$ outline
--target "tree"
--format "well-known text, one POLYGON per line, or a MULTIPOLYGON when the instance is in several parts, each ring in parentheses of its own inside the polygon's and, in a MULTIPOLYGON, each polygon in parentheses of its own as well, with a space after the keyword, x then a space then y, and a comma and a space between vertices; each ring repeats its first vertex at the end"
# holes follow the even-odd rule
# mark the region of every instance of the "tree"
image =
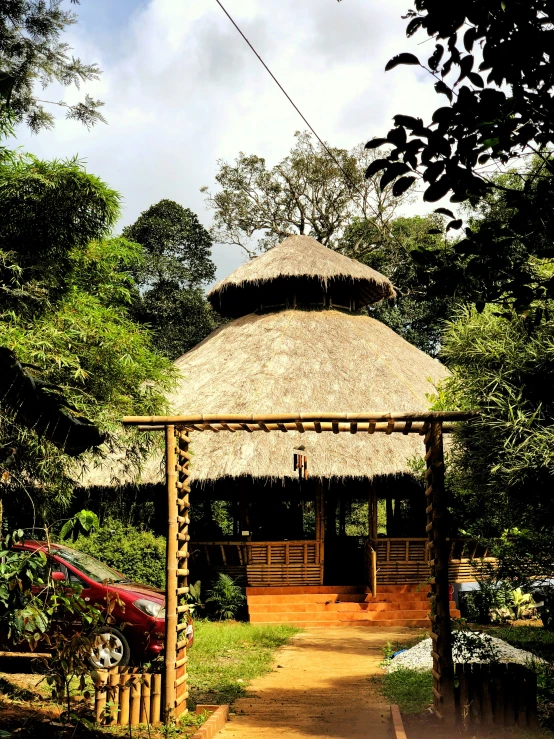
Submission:
MULTIPOLYGON (((422 29, 437 42, 425 66, 414 54, 400 53, 387 64, 386 71, 400 64, 419 65, 433 78, 436 92, 446 97, 446 104, 436 109, 429 124, 408 115, 395 115, 394 126, 384 138, 371 140, 367 145, 373 150, 382 145, 395 147, 368 168, 370 176, 384 171, 381 184, 396 180, 396 188, 420 179, 425 185, 424 200, 434 202, 449 194, 452 203, 469 202, 475 206, 490 190, 501 190, 514 214, 506 222, 489 224, 489 229, 476 231, 468 226, 456 249, 466 257, 462 267, 445 265, 442 271, 444 290, 454 291, 460 279, 472 281, 481 270, 480 259, 485 252, 491 264, 496 258, 501 264, 480 276, 486 299, 512 304, 519 313, 528 310, 534 300, 550 300, 554 294, 554 279, 522 268, 519 259, 508 265, 503 253, 515 241, 538 260, 551 260, 554 256, 554 219, 551 206, 553 162, 548 152, 554 141, 553 109, 554 63, 551 51, 554 10, 549 0, 518 2, 462 0, 450 5, 434 0, 416 0, 414 10, 408 12, 407 36, 422 29), (524 187, 514 187, 495 179, 496 168, 525 161, 525 157, 539 157, 540 165, 524 187)), ((463 221, 451 214, 450 229, 461 229, 463 221)))
POLYGON ((382 234, 372 220, 354 220, 346 229, 340 243, 340 251, 350 257, 356 258, 385 275, 394 283, 397 297, 368 307, 369 314, 390 327, 408 341, 432 356, 437 356, 441 343, 441 334, 445 320, 452 316, 459 301, 452 298, 429 294, 429 281, 420 282, 416 260, 426 257, 428 253, 435 255, 439 263, 449 260, 453 253, 453 246, 443 233, 444 221, 438 214, 426 217, 399 217, 391 221, 388 233, 382 234))
MULTIPOLYGON (((80 121, 89 128, 99 121, 106 122, 99 110, 104 104, 87 94, 82 102, 72 105, 62 102, 47 101, 38 97, 36 90, 39 83, 42 89, 55 82, 65 87, 74 85, 79 89, 81 82, 98 79, 101 72, 96 64, 85 64, 79 59, 69 55, 71 47, 59 39, 64 30, 78 21, 75 12, 63 9, 61 0, 1 0, 0 5, 0 135, 9 132, 9 125, 25 122, 34 133, 54 127, 54 115, 44 106, 49 105, 63 106, 67 118, 80 121)), ((75 5, 80 0, 71 0, 75 5)))
POLYGON ((201 287, 215 278, 215 265, 211 258, 212 238, 193 212, 170 200, 162 200, 141 214, 134 224, 124 229, 124 237, 140 244, 144 250, 144 260, 135 270, 136 280, 141 292, 134 297, 133 315, 140 323, 149 325, 152 329, 156 348, 166 356, 173 360, 205 338, 218 325, 218 318, 205 298, 201 287))
POLYGON ((372 219, 380 235, 386 233, 399 201, 392 197, 392 188, 377 189, 375 179, 364 180, 364 171, 375 156, 360 145, 351 152, 314 143, 310 134, 297 132, 295 145, 288 156, 272 168, 268 170, 265 160, 259 156, 240 153, 233 165, 220 159, 216 180, 220 189, 212 195, 205 186, 202 190, 208 194, 206 203, 214 212, 214 225, 212 235, 215 242, 240 245, 251 258, 261 250, 267 249, 292 234, 304 234, 312 236, 325 245, 335 249, 352 218, 372 219))
POLYGON ((470 422, 462 424, 455 436, 455 443, 450 455, 456 511, 459 525, 473 536, 493 542, 500 561, 498 576, 509 578, 516 585, 534 583, 542 577, 550 577, 554 555, 552 532, 554 525, 554 422, 554 321, 549 317, 538 324, 516 316, 508 320, 487 306, 480 315, 475 309, 465 309, 455 321, 449 323, 443 339, 442 355, 453 373, 441 393, 441 403, 448 408, 479 409, 479 416, 470 422))
MULTIPOLYGON (((136 288, 131 273, 142 260, 142 247, 122 238, 114 239, 107 236, 119 213, 119 195, 94 176, 87 174, 77 161, 45 163, 25 156, 22 160, 0 163, 0 250, 4 261, 0 276, 0 346, 9 347, 52 394, 61 395, 76 419, 85 416, 108 432, 119 429, 118 418, 129 413, 154 413, 165 408, 164 391, 172 385, 169 362, 152 351, 149 333, 129 317, 129 303, 136 288)), ((2 406, 0 429, 0 484, 7 511, 19 516, 31 505, 40 519, 69 502, 82 463, 76 464, 62 450, 16 422, 10 410, 2 406)), ((120 440, 118 434, 108 434, 107 449, 128 455, 129 463, 139 463, 144 443, 137 437, 120 440)))

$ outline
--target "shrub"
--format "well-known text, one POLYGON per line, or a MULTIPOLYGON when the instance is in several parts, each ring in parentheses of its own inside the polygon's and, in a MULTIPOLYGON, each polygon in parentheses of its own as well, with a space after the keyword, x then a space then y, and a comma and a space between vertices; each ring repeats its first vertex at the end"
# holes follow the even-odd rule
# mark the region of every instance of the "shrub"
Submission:
POLYGON ((241 609, 245 601, 245 597, 240 586, 236 585, 233 579, 229 576, 223 573, 219 573, 218 578, 215 582, 211 590, 207 592, 206 604, 212 604, 211 609, 216 617, 222 620, 233 619, 241 609))
POLYGON ((152 532, 124 524, 117 520, 107 518, 100 530, 91 534, 87 537, 79 536, 71 546, 95 557, 123 573, 131 580, 161 588, 165 586, 165 569, 166 543, 164 537, 154 535, 152 532))

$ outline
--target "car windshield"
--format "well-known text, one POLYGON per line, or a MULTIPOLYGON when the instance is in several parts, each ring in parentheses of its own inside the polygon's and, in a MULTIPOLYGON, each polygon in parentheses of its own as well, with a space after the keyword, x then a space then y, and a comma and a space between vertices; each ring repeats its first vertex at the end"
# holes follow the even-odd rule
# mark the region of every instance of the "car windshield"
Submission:
POLYGON ((127 580, 121 574, 96 559, 85 553, 71 549, 58 549, 55 554, 71 565, 73 565, 92 580, 99 583, 106 581, 117 583, 125 582, 127 580))

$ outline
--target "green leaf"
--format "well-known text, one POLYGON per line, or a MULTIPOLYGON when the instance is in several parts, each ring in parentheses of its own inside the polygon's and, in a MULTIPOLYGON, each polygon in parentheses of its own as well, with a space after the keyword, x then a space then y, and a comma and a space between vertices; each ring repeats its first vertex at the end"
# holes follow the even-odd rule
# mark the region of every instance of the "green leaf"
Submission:
POLYGON ((402 177, 395 182, 392 189, 393 194, 396 198, 400 196, 409 189, 416 179, 414 176, 409 176, 405 177, 402 177))
POLYGON ((68 519, 63 526, 60 532, 60 536, 61 540, 64 540, 69 537, 69 536, 73 530, 74 526, 74 519, 68 519))
POLYGON ((399 65, 405 64, 406 65, 420 65, 419 59, 415 55, 408 53, 402 53, 395 56, 387 63, 385 67, 385 71, 389 71, 399 65))
POLYGON ((442 81, 438 81, 434 86, 437 93, 441 94, 445 94, 448 98, 450 102, 452 102, 453 94, 451 89, 442 81))
POLYGON ((390 166, 389 160, 385 159, 377 159, 370 164, 366 170, 365 175, 366 179, 370 178, 380 171, 390 166))
POLYGON ((390 143, 384 138, 374 138, 366 143, 365 145, 365 149, 372 149, 377 148, 385 144, 390 143))
POLYGON ((439 200, 447 194, 451 188, 450 179, 448 176, 444 175, 442 177, 428 187, 424 193, 423 198, 425 202, 434 202, 439 200))
POLYGON ((453 219, 455 218, 455 217, 454 213, 450 210, 446 208, 441 207, 436 209, 435 208, 434 212, 448 216, 453 219))

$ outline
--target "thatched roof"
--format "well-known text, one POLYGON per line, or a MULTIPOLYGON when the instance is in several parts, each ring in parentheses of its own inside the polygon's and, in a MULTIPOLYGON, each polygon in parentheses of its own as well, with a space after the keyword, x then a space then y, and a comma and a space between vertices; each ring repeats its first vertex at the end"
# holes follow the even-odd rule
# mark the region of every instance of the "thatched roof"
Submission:
POLYGON ((289 236, 283 242, 238 268, 230 275, 216 284, 207 295, 214 308, 224 315, 234 317, 245 315, 261 308, 301 305, 339 306, 356 310, 365 305, 396 296, 393 287, 388 279, 373 269, 324 246, 310 236, 289 236))
MULTIPOLYGON (((387 411, 424 411, 430 407, 426 394, 433 392, 434 384, 448 376, 446 368, 407 342, 385 325, 367 316, 331 309, 313 311, 289 309, 261 314, 250 314, 221 327, 175 363, 182 377, 177 389, 168 399, 172 414, 198 413, 359 412, 369 408, 387 411)), ((301 433, 291 432, 192 433, 192 479, 202 482, 228 477, 251 476, 261 478, 293 477, 293 450, 300 444, 305 444, 311 475, 329 478, 368 477, 408 472, 407 458, 423 454, 423 441, 419 435, 301 433)), ((116 463, 112 460, 112 466, 89 474, 85 484, 108 484, 114 477, 125 483, 129 478, 119 476, 116 463)), ((163 480, 161 453, 147 462, 141 480, 149 483, 163 480)))

